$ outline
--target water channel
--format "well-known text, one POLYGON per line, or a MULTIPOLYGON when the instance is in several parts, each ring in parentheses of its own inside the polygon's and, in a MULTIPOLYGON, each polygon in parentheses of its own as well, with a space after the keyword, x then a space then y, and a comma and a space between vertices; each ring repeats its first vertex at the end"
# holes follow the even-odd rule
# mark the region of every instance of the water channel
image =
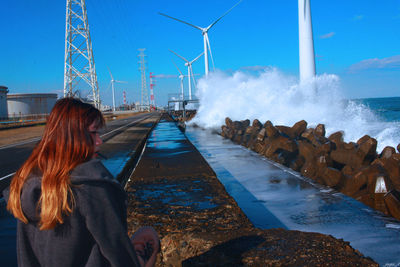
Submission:
POLYGON ((400 266, 400 222, 370 208, 359 202, 336 191, 319 185, 291 170, 273 162, 246 148, 236 144, 210 131, 189 127, 185 130, 187 136, 200 152, 216 173, 219 179, 225 186, 229 194, 233 197, 255 226, 265 229, 279 227, 288 229, 327 234, 350 242, 351 246, 373 259, 382 266, 400 266))

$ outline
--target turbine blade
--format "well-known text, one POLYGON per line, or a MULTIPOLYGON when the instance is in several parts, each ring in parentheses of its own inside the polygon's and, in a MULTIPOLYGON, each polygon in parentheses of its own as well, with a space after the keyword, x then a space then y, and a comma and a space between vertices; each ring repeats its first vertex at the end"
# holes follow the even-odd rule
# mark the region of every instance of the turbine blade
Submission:
POLYGON ((205 31, 207 31, 213 26, 220 20, 225 16, 234 8, 240 3, 243 1, 241 0, 238 2, 232 7, 227 11, 220 17, 206 28, 205 31))
POLYGON ((201 57, 204 53, 203 51, 202 53, 193 60, 190 62, 190 65, 201 57))
POLYGON ((179 68, 178 67, 172 59, 172 61, 173 63, 177 69, 181 76, 182 75, 183 75, 179 68))
POLYGON ((210 44, 208 36, 208 33, 206 36, 206 39, 208 47, 210 53, 211 63, 212 61, 213 70, 215 70, 215 68, 213 58, 210 44))
POLYGON ((111 72, 109 68, 107 67, 108 70, 110 74, 112 80, 114 80, 111 72))
POLYGON ((179 57, 184 60, 184 61, 189 63, 189 61, 175 52, 170 49, 169 48, 170 51, 179 57))
POLYGON ((116 80, 114 81, 118 83, 123 83, 127 84, 129 82, 124 81, 120 81, 116 80))
POLYGON ((200 30, 203 31, 203 28, 200 27, 189 23, 184 21, 170 16, 162 13, 158 13, 161 15, 175 20, 188 25, 200 30))

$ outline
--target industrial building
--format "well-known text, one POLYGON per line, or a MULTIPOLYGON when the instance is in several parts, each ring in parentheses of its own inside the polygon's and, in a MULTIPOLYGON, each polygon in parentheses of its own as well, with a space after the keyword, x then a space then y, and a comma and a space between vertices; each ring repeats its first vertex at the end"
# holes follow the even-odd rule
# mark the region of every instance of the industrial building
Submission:
POLYGON ((13 117, 21 117, 35 115, 40 115, 49 114, 54 105, 57 100, 57 94, 45 93, 34 93, 30 94, 8 94, 7 99, 8 117, 12 118, 13 117))

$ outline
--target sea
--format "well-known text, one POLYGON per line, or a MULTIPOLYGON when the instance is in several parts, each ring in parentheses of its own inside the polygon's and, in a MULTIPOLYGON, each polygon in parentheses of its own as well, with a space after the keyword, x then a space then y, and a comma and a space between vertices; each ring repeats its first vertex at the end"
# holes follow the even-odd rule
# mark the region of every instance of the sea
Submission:
POLYGON ((355 99, 351 100, 368 108, 383 122, 400 122, 400 97, 385 97, 383 98, 373 98, 355 99))
MULTIPOLYGON (((228 192, 235 200, 254 225, 262 229, 279 228, 327 234, 346 241, 365 256, 370 257, 382 266, 388 267, 396 266, 400 267, 400 221, 388 216, 334 190, 318 184, 294 171, 267 159, 257 153, 215 134, 215 129, 201 130, 194 127, 186 127, 186 134, 214 170, 218 178, 223 184, 228 192)), ((353 99, 342 100, 340 105, 346 111, 341 114, 353 114, 358 116, 344 118, 342 121, 350 122, 350 127, 345 128, 344 132, 357 133, 361 136, 367 133, 379 140, 377 144, 383 143, 396 147, 399 142, 400 97, 353 99)), ((340 123, 340 117, 333 116, 334 121, 326 121, 326 126, 332 128, 332 123, 340 123)), ((348 125, 341 124, 342 129, 348 125)), ((325 115, 319 112, 320 118, 325 115)))
POLYGON ((348 99, 338 76, 331 74, 318 75, 311 83, 299 83, 298 78, 286 74, 277 69, 271 68, 252 75, 239 70, 232 74, 215 72, 206 79, 199 79, 196 96, 199 100, 200 106, 193 122, 202 127, 220 129, 221 125, 225 124, 225 118, 228 117, 233 120, 258 119, 262 124, 268 120, 275 125, 291 126, 302 119, 308 123, 308 127, 313 127, 324 123, 327 136, 337 131, 343 131, 345 142, 355 142, 363 136, 368 135, 376 139, 378 143, 377 147, 378 153, 387 145, 396 148, 400 141, 400 97, 348 99))

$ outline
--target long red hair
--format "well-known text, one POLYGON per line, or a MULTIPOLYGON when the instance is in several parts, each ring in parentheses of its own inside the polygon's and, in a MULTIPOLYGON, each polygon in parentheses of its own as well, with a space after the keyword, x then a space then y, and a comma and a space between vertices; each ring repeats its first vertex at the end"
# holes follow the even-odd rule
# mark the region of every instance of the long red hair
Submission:
POLYGON ((48 118, 41 141, 36 145, 31 155, 13 177, 10 187, 10 191, 7 209, 18 219, 25 223, 29 222, 23 212, 21 206, 21 192, 24 184, 29 178, 31 173, 37 173, 42 176, 41 185, 41 194, 38 205, 38 211, 40 211, 40 220, 39 225, 41 230, 54 228, 58 224, 62 224, 64 221, 63 217, 70 215, 74 207, 74 199, 71 188, 70 173, 78 165, 91 159, 95 149, 95 143, 88 129, 91 124, 95 123, 98 129, 104 125, 104 119, 100 111, 91 105, 72 98, 64 98, 57 101, 48 118))

